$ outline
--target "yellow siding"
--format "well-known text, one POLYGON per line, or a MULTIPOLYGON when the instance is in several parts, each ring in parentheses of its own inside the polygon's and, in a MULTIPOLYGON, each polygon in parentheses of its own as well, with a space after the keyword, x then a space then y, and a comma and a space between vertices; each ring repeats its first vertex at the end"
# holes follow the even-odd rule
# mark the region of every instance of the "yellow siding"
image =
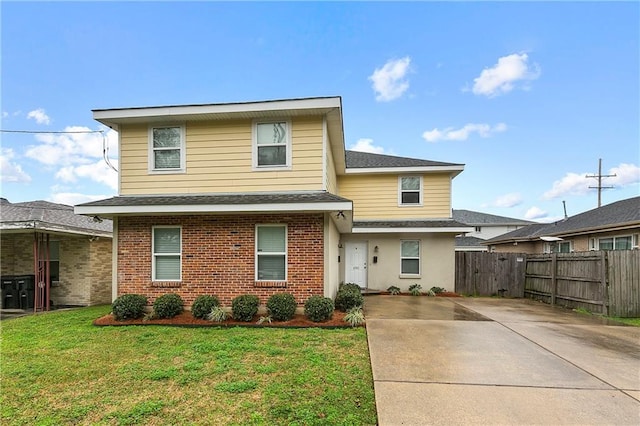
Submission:
POLYGON ((310 190, 321 190, 323 185, 322 148, 323 125, 321 116, 310 118, 297 118, 291 121, 292 165, 291 170, 273 171, 252 171, 252 124, 250 120, 218 122, 186 122, 186 173, 164 174, 150 174, 148 168, 148 125, 130 125, 121 127, 120 165, 121 195, 193 193, 273 191, 310 190))
POLYGON ((325 180, 326 190, 331 193, 337 194, 337 179, 334 159, 330 141, 328 139, 326 145, 326 173, 325 180))
POLYGON ((339 177, 338 184, 340 196, 353 200, 354 204, 354 220, 407 219, 447 218, 451 215, 450 195, 451 191, 451 182, 450 175, 445 173, 423 175, 423 206, 417 207, 399 207, 398 202, 398 175, 387 174, 373 175, 348 175, 339 177))

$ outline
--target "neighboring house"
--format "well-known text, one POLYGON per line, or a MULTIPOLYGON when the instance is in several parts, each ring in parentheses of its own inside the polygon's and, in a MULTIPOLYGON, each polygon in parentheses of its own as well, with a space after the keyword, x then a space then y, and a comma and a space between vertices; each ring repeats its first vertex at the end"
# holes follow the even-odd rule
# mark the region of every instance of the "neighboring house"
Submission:
POLYGON ((46 290, 49 285, 49 300, 56 306, 85 306, 111 302, 112 264, 112 224, 110 220, 97 222, 88 217, 74 214, 72 206, 41 201, 12 203, 1 197, 0 206, 1 274, 2 278, 1 295, 2 308, 33 309, 35 305, 42 309, 47 310, 46 290))
POLYGON ((453 209, 452 216, 454 220, 465 224, 473 228, 473 231, 465 235, 456 236, 456 251, 487 251, 487 246, 483 244, 484 241, 515 230, 534 223, 535 222, 467 210, 453 209))
POLYGON ((233 297, 247 292, 260 296, 262 304, 274 292, 292 292, 300 305, 313 294, 334 297, 340 282, 356 282, 363 288, 383 290, 392 284, 405 288, 416 282, 426 289, 436 286, 454 289, 454 235, 472 230, 451 218, 451 179, 464 170, 464 165, 357 152, 345 151, 341 98, 332 97, 239 103, 93 110, 95 119, 119 132, 119 196, 76 206, 76 214, 114 218, 114 297, 127 293, 141 293, 152 299, 167 292, 179 293, 189 306, 199 294, 216 294, 228 306, 233 297))
POLYGON ((485 242, 491 251, 504 252, 539 253, 564 252, 578 252, 594 250, 619 250, 638 249, 640 229, 640 196, 612 203, 568 218, 564 220, 548 224, 533 224, 501 236, 496 237, 485 242))

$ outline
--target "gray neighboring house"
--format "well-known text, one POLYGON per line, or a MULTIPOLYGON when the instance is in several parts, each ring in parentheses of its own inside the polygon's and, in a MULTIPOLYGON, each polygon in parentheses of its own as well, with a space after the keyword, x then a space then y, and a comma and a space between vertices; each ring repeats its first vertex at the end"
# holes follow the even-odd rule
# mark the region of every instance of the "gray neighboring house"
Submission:
POLYGON ((640 196, 616 202, 578 214, 557 222, 544 224, 534 224, 494 238, 484 242, 492 251, 501 252, 542 253, 561 252, 579 252, 595 250, 623 250, 638 249, 640 237, 640 196))
POLYGON ((50 307, 83 306, 112 303, 112 221, 104 219, 94 220, 93 218, 74 214, 72 206, 42 201, 12 203, 0 197, 0 273, 2 278, 0 300, 2 309, 47 310, 46 289, 48 283, 50 307))
POLYGON ((535 223, 535 222, 490 214, 468 210, 460 209, 453 209, 452 214, 453 220, 474 228, 474 232, 470 232, 463 236, 456 236, 455 251, 487 251, 488 247, 484 244, 484 241, 535 223))

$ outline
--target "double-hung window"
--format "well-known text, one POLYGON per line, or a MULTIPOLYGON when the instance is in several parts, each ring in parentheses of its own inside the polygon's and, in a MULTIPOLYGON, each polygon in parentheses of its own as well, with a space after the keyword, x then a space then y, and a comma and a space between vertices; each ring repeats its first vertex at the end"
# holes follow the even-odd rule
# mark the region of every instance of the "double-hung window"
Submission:
POLYGON ((399 178, 399 206, 420 206, 422 203, 422 176, 406 176, 399 178))
POLYGON ((254 168, 259 169, 288 168, 291 164, 291 146, 290 123, 286 121, 275 121, 273 122, 258 122, 254 123, 254 164, 254 168))
POLYGON ((181 281, 181 259, 182 255, 181 236, 181 228, 169 226, 157 226, 153 228, 152 237, 153 264, 152 269, 153 281, 181 281))
POLYGON ((401 275, 420 275, 420 240, 401 240, 401 275))
POLYGON ((287 225, 256 225, 256 281, 285 281, 287 278, 287 225))
POLYGON ((149 128, 149 170, 153 172, 182 172, 185 168, 185 133, 184 126, 178 125, 173 125, 169 126, 154 126, 149 128))

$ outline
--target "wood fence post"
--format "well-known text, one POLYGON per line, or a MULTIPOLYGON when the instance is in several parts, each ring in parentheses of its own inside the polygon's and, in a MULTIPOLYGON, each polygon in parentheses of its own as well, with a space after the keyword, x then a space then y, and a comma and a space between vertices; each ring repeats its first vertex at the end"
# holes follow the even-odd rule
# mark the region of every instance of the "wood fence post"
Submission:
POLYGON ((556 301, 557 287, 557 253, 552 253, 551 266, 551 305, 555 305, 556 301))
POLYGON ((609 286, 608 288, 609 275, 608 252, 603 250, 601 253, 601 278, 602 292, 603 314, 609 316, 609 286))

